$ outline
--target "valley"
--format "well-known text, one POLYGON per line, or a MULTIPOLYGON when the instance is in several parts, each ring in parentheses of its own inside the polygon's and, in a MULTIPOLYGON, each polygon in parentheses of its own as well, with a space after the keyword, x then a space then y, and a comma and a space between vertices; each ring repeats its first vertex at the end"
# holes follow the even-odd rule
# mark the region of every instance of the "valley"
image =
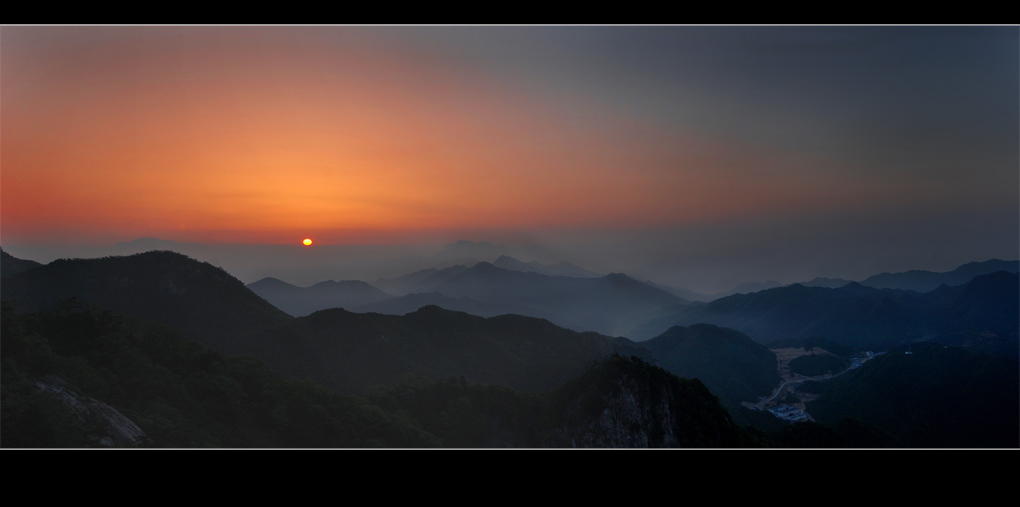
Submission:
POLYGON ((782 348, 773 350, 777 355, 778 367, 782 383, 774 389, 772 395, 767 397, 761 397, 755 402, 742 402, 741 406, 755 410, 767 410, 781 419, 793 422, 808 421, 815 421, 805 410, 806 404, 817 399, 817 394, 797 392, 797 387, 806 382, 823 382, 846 374, 859 367, 869 360, 884 353, 875 354, 868 350, 862 357, 850 358, 845 369, 838 368, 819 375, 809 376, 791 371, 790 362, 796 359, 815 355, 836 356, 824 350, 807 350, 803 348, 782 348))

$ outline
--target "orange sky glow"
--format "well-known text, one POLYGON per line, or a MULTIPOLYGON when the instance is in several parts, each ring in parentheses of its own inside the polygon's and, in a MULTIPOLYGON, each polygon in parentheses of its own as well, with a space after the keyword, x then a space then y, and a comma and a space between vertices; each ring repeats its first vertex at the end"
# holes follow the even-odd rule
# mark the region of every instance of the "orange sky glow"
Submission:
POLYGON ((214 29, 150 28, 3 29, 2 208, 4 237, 35 241, 66 234, 125 239, 147 236, 206 242, 288 243, 310 236, 323 244, 402 241, 417 231, 591 227, 619 228, 672 225, 767 213, 801 212, 874 200, 896 189, 863 186, 840 171, 813 172, 819 164, 838 164, 671 124, 582 96, 557 98, 502 81, 462 59, 377 40, 370 34, 343 33, 340 42, 313 31, 214 29))

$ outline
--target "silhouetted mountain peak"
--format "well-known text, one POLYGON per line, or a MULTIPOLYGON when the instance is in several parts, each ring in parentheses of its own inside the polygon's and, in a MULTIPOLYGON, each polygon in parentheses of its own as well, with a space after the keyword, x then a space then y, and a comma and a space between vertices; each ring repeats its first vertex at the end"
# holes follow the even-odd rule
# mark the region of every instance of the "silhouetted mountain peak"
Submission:
POLYGON ((814 287, 835 288, 839 288, 843 287, 851 281, 841 278, 833 278, 817 277, 807 282, 801 283, 806 286, 814 287))
POLYGON ((87 303, 95 303, 111 310, 158 322, 190 332, 191 337, 218 350, 229 353, 247 353, 250 349, 244 338, 288 321, 289 317, 252 292, 239 280, 220 268, 173 251, 151 251, 127 256, 92 259, 59 259, 46 265, 5 279, 2 289, 4 300, 15 301, 20 310, 34 312, 47 309, 70 298, 87 303))
POLYGON ((972 262, 964 264, 954 271, 968 271, 976 269, 992 269, 1010 272, 1017 272, 1020 262, 1016 261, 1005 261, 998 259, 992 259, 981 262, 972 262))
POLYGON ((11 276, 15 274, 33 269, 42 265, 36 261, 20 259, 15 257, 4 251, 0 247, 0 276, 5 277, 11 276))
POLYGON ((291 284, 273 277, 266 277, 247 285, 250 288, 258 287, 277 288, 277 289, 284 288, 298 288, 291 284))
POLYGON ((644 283, 634 279, 627 275, 622 273, 610 273, 601 279, 608 282, 614 286, 631 286, 636 287, 638 286, 651 288, 657 291, 661 291, 661 289, 654 288, 644 283))
POLYGON ((858 295, 867 295, 884 290, 889 290, 887 289, 879 289, 863 285, 857 282, 850 282, 836 289, 858 295))
POLYGON ((502 255, 492 263, 501 268, 515 271, 536 273, 549 276, 564 276, 578 278, 597 278, 603 275, 586 270, 566 261, 561 261, 555 264, 543 264, 537 261, 524 262, 508 255, 502 255))
POLYGON ((213 283, 235 287, 244 287, 243 283, 232 276, 221 268, 191 258, 183 254, 171 251, 151 251, 120 257, 108 257, 96 259, 58 259, 45 266, 46 270, 40 272, 39 277, 52 277, 59 282, 63 276, 66 282, 73 282, 76 278, 79 282, 135 290, 143 290, 154 288, 176 293, 183 293, 193 288, 198 289, 213 283))
POLYGON ((924 293, 934 290, 941 285, 958 286, 966 283, 975 277, 999 271, 1014 273, 1020 272, 1020 261, 1004 261, 993 259, 982 262, 973 262, 965 264, 952 271, 946 272, 934 272, 922 270, 914 270, 898 273, 890 273, 886 272, 872 276, 862 281, 863 285, 879 288, 906 289, 924 293))
POLYGON ((754 348, 759 349, 765 349, 765 347, 756 343, 745 334, 739 331, 729 328, 706 323, 699 323, 686 326, 674 325, 657 337, 641 343, 646 346, 669 340, 683 339, 690 340, 694 339, 711 341, 728 340, 738 340, 745 343, 754 348))
POLYGON ((534 273, 526 273, 519 271, 505 269, 498 267, 491 263, 487 262, 480 262, 473 266, 463 271, 462 273, 455 275, 458 278, 473 278, 481 276, 489 277, 494 276, 513 276, 534 275, 534 273))
MULTIPOLYGON (((451 312, 450 310, 446 310, 437 305, 430 304, 421 307, 417 310, 408 314, 421 315, 429 315, 438 314, 446 312, 451 312)), ((461 312, 455 312, 458 313, 463 313, 461 312)))

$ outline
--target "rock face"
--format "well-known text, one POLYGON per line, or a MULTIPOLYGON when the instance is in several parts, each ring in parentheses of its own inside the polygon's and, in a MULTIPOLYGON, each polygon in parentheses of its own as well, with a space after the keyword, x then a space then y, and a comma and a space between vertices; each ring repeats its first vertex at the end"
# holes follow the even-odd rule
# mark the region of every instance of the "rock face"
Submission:
POLYGON ((562 416, 555 432, 556 445, 576 447, 620 448, 628 447, 729 447, 746 445, 743 434, 720 404, 700 381, 679 378, 660 368, 647 364, 639 359, 614 356, 589 369, 578 379, 564 386, 556 393, 562 416))
POLYGON ((143 443, 147 436, 136 424, 111 406, 89 397, 77 393, 60 378, 49 374, 45 379, 35 381, 35 387, 52 393, 73 410, 76 415, 89 429, 89 438, 95 447, 133 447, 143 443))
POLYGON ((568 407, 567 418, 580 418, 579 424, 569 430, 564 430, 571 447, 620 448, 680 447, 677 423, 672 414, 670 399, 672 395, 668 387, 651 394, 654 402, 647 406, 642 390, 633 379, 620 379, 610 392, 600 395, 597 400, 582 400, 568 407), (584 414, 587 409, 584 405, 595 401, 602 409, 596 414, 584 414))

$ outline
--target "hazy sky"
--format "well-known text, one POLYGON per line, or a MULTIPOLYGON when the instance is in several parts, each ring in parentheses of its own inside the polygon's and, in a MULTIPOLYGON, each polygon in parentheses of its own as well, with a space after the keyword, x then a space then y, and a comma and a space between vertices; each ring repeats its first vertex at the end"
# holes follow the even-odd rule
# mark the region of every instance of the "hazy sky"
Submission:
POLYGON ((459 240, 547 244, 598 269, 660 274, 674 284, 700 278, 779 279, 805 276, 865 276, 881 270, 950 269, 965 261, 1016 257, 1020 248, 1020 28, 1010 27, 0 27, 0 239, 5 249, 45 245, 106 244, 142 237, 201 243, 294 244, 309 236, 319 245, 444 243, 459 240))

